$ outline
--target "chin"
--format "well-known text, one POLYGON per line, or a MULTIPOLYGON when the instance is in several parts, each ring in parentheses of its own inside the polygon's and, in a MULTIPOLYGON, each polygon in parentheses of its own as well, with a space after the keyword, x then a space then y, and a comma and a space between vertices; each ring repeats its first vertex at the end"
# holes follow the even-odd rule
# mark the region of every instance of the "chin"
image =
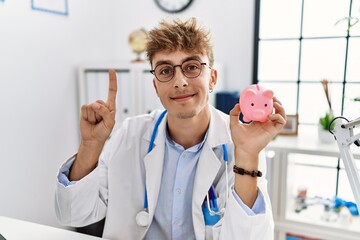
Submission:
POLYGON ((181 119, 185 119, 194 118, 192 117, 196 116, 196 111, 194 110, 190 110, 188 111, 184 111, 176 112, 175 115, 177 118, 181 119))

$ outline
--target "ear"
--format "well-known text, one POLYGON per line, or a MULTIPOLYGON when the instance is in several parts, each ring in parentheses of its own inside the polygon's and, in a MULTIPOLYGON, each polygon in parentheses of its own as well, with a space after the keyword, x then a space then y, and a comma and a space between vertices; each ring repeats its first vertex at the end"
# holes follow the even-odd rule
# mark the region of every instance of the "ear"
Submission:
POLYGON ((158 89, 157 88, 155 79, 153 79, 153 85, 157 95, 158 97, 158 89))
POLYGON ((215 86, 217 82, 217 70, 215 69, 211 69, 211 72, 209 84, 209 90, 214 89, 215 86))
POLYGON ((273 98, 273 94, 274 96, 273 91, 269 90, 265 90, 262 94, 264 97, 272 99, 270 98, 273 98))
POLYGON ((245 91, 241 94, 243 97, 244 98, 248 98, 256 95, 257 94, 255 90, 248 88, 250 89, 243 90, 245 91))

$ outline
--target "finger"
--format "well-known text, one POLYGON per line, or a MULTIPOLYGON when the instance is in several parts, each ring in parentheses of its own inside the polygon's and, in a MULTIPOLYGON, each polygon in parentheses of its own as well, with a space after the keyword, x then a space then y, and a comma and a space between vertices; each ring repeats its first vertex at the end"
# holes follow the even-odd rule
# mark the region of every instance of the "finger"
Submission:
POLYGON ((109 107, 110 111, 114 111, 116 108, 116 104, 117 86, 117 79, 116 72, 114 69, 110 69, 109 72, 109 89, 107 102, 109 107))
POLYGON ((96 116, 97 115, 103 120, 102 122, 107 130, 111 131, 115 123, 115 111, 110 111, 107 107, 96 103, 92 105, 93 107, 94 112, 96 112, 96 116))
POLYGON ((279 103, 281 105, 282 105, 281 101, 276 97, 274 95, 273 100, 273 101, 279 103))
MULTIPOLYGON (((102 100, 98 100, 95 102, 107 108, 109 108, 108 104, 102 100)), ((102 117, 96 113, 95 115, 97 122, 100 122, 102 119, 102 117)))
POLYGON ((283 116, 284 119, 286 119, 286 115, 284 107, 282 106, 280 101, 277 100, 276 102, 275 100, 273 105, 275 110, 275 114, 281 114, 279 115, 283 116))
POLYGON ((240 111, 241 113, 240 105, 237 103, 230 112, 230 125, 238 124, 239 123, 240 111))
POLYGON ((90 122, 91 124, 95 124, 96 122, 95 116, 95 112, 91 109, 91 104, 89 105, 83 105, 81 108, 81 115, 82 119, 84 119, 86 121, 90 122))
POLYGON ((108 107, 108 104, 102 100, 97 100, 96 103, 98 103, 106 107, 108 107))
POLYGON ((93 110, 95 114, 95 118, 97 123, 101 121, 102 121, 103 118, 97 113, 96 112, 96 108, 97 110, 100 106, 97 105, 101 105, 107 108, 109 107, 106 104, 106 103, 101 100, 97 100, 95 104, 94 102, 92 105, 93 110))
POLYGON ((268 119, 273 122, 280 123, 278 124, 285 125, 286 123, 286 117, 285 119, 282 115, 278 114, 273 114, 269 115, 268 119))
POLYGON ((87 109, 86 110, 87 106, 88 105, 82 105, 81 108, 81 118, 82 118, 87 121, 88 120, 87 109))
POLYGON ((279 128, 285 125, 286 123, 286 115, 285 110, 280 101, 280 100, 275 97, 273 99, 273 104, 275 111, 275 113, 269 115, 268 119, 276 124, 279 128))
POLYGON ((99 104, 93 103, 89 105, 88 106, 86 109, 87 111, 88 121, 93 124, 97 123, 96 114, 97 113, 93 110, 94 106, 94 105, 98 105, 99 104))

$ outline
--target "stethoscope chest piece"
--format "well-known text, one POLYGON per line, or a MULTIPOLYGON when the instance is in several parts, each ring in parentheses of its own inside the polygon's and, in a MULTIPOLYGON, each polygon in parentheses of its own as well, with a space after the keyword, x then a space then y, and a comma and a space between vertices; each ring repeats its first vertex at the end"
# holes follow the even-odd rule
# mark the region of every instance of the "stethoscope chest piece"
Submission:
POLYGON ((144 210, 140 212, 136 215, 136 221, 137 225, 142 227, 146 227, 150 224, 149 223, 150 218, 149 213, 144 210))

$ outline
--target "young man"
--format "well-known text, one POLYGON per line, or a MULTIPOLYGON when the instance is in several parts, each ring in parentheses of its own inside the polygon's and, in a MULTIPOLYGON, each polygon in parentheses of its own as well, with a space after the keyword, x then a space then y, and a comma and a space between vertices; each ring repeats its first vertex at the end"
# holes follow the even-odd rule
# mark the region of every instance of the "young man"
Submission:
POLYGON ((119 128, 111 134, 115 121, 115 102, 117 91, 115 71, 109 71, 109 90, 107 102, 100 101, 82 106, 80 123, 81 135, 81 143, 77 154, 63 165, 58 176, 58 185, 56 193, 56 212, 61 224, 77 227, 88 225, 106 218, 103 237, 109 239, 248 239, 273 239, 273 222, 270 203, 266 187, 267 182, 259 170, 264 172, 265 162, 263 150, 272 138, 277 135, 284 125, 286 116, 280 102, 274 97, 274 114, 269 115, 267 122, 261 123, 242 124, 238 121, 241 110, 237 103, 228 116, 208 105, 209 94, 214 88, 217 81, 217 72, 213 67, 214 59, 208 32, 199 26, 195 18, 183 22, 178 19, 168 22, 162 21, 158 27, 150 31, 147 52, 154 76, 153 83, 156 92, 167 112, 158 111, 125 120, 119 128), (240 174, 234 174, 233 165, 239 168, 240 174))

